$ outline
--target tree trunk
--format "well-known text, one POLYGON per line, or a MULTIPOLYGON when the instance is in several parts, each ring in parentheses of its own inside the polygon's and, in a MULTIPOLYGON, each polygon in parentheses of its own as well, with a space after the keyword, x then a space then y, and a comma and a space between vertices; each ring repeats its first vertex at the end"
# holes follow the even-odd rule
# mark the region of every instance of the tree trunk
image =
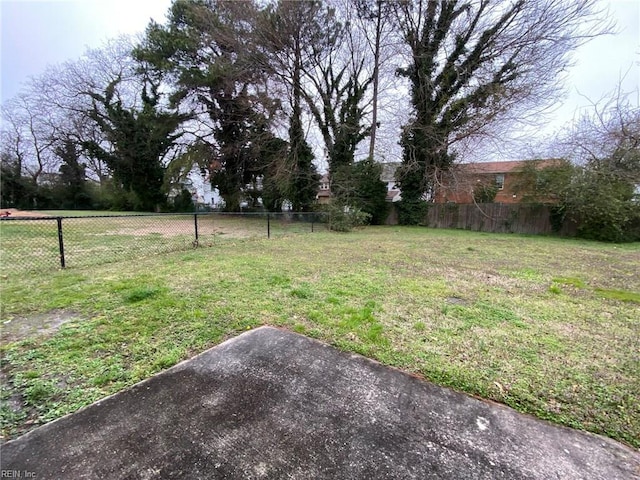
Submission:
POLYGON ((377 3, 376 30, 374 53, 373 89, 372 114, 372 121, 370 135, 369 158, 374 159, 377 127, 377 113, 378 93, 379 77, 380 43, 382 19, 382 0, 378 0, 377 3))

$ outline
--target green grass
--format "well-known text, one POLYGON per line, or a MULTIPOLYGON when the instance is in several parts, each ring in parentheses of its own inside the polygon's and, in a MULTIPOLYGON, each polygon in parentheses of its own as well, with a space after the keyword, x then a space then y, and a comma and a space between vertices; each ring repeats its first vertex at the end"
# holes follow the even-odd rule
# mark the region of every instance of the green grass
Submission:
MULTIPOLYGON (((62 220, 62 224, 65 264, 67 268, 81 267, 148 256, 175 251, 192 249, 196 245, 194 215, 156 215, 128 212, 123 217, 105 216, 123 212, 71 211, 43 211, 38 213, 53 215, 50 219, 11 219, 0 222, 0 255, 2 259, 0 275, 13 275, 28 272, 38 272, 55 270, 61 267, 57 222, 54 216, 73 216, 62 220)), ((262 239, 267 236, 267 218, 259 215, 241 216, 211 213, 198 215, 198 246, 211 247, 220 243, 262 239)), ((272 238, 310 232, 311 224, 304 221, 292 221, 285 216, 272 215, 269 232, 272 238)), ((315 230, 324 229, 324 225, 315 225, 315 230)))
POLYGON ((574 277, 557 277, 552 279, 553 282, 560 284, 572 286, 576 288, 586 288, 586 284, 582 279, 574 277))
POLYGON ((637 301, 640 290, 640 244, 614 245, 551 238, 398 227, 372 227, 349 234, 318 233, 267 239, 221 241, 208 248, 143 257, 130 261, 51 272, 47 275, 7 275, 2 284, 2 320, 15 322, 51 312, 73 312, 72 320, 46 336, 5 339, 2 347, 3 399, 8 403, 0 409, 4 435, 11 437, 131 385, 246 330, 262 325, 275 325, 319 339, 346 351, 359 353, 449 387, 503 403, 554 422, 602 434, 640 447, 640 362, 638 340, 640 333, 640 307, 637 301))
POLYGON ((611 289, 595 288, 597 293, 604 298, 609 299, 619 300, 625 302, 631 302, 635 303, 640 304, 640 293, 626 290, 616 289, 611 289))

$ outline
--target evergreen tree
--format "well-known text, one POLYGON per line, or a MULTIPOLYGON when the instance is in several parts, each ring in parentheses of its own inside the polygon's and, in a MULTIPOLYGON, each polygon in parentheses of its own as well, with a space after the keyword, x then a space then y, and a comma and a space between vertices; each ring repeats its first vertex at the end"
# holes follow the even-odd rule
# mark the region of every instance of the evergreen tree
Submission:
POLYGON ((80 148, 74 140, 70 138, 65 138, 62 143, 54 148, 55 154, 60 158, 62 163, 59 168, 58 191, 57 200, 59 208, 68 209, 91 209, 91 197, 88 190, 86 178, 86 165, 80 162, 81 154, 80 148))
POLYGON ((386 184, 380 180, 382 172, 382 165, 369 158, 358 162, 353 165, 352 172, 355 185, 355 192, 354 205, 364 212, 370 215, 370 224, 379 225, 384 223, 386 219, 388 211, 388 204, 386 200, 387 188, 386 184))
POLYGON ((167 26, 152 23, 148 28, 144 42, 135 52, 136 58, 150 66, 167 81, 171 81, 175 90, 172 99, 174 105, 184 104, 203 113, 196 117, 204 134, 199 135, 201 141, 209 144, 211 170, 210 177, 213 186, 219 189, 227 210, 238 210, 247 193, 247 185, 254 183, 256 172, 261 171, 255 145, 260 143, 277 105, 264 91, 264 65, 254 39, 254 31, 258 9, 252 1, 184 1, 174 2, 169 12, 167 26))
POLYGON ((36 185, 32 178, 28 177, 22 175, 20 162, 18 158, 13 157, 7 152, 2 152, 0 163, 0 208, 10 208, 27 209, 34 208, 34 200, 36 192, 36 185))
POLYGON ((314 163, 314 156, 310 146, 309 146, 304 138, 304 134, 301 123, 298 115, 293 115, 291 119, 292 124, 289 130, 290 144, 287 163, 290 169, 290 175, 288 184, 287 199, 291 202, 293 211, 308 211, 315 202, 320 177, 317 173, 314 163))
POLYGON ((104 93, 90 92, 93 103, 92 109, 88 114, 99 127, 110 144, 111 149, 94 141, 83 141, 83 146, 91 156, 99 158, 105 162, 113 173, 114 180, 120 184, 125 191, 133 195, 131 206, 136 210, 145 211, 158 211, 166 206, 166 192, 163 192, 165 166, 163 162, 165 155, 182 134, 177 128, 191 115, 163 110, 160 106, 159 85, 147 78, 141 95, 142 107, 138 109, 134 107, 126 107, 117 94, 116 88, 121 79, 116 79, 109 84, 104 93))

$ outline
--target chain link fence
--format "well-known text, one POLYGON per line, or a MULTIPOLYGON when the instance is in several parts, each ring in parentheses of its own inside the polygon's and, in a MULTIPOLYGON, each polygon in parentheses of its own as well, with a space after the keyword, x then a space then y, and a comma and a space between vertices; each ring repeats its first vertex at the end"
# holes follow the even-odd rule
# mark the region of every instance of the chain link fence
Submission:
POLYGON ((0 219, 0 271, 2 275, 50 270, 58 268, 77 267, 125 260, 150 255, 201 247, 211 247, 221 242, 254 239, 275 238, 287 235, 307 233, 327 229, 320 213, 284 213, 243 213, 156 214, 70 217, 12 217, 0 219))

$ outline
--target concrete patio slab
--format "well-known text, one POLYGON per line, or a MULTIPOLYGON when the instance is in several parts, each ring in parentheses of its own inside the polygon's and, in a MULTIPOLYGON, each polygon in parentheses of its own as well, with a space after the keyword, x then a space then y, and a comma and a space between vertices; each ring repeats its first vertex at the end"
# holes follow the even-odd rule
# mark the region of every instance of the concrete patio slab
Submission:
POLYGON ((13 474, 40 479, 509 479, 609 479, 640 479, 640 453, 607 438, 552 425, 506 408, 437 386, 359 356, 343 353, 319 342, 276 328, 263 327, 239 336, 128 389, 5 444, 1 452, 3 477, 13 474))

